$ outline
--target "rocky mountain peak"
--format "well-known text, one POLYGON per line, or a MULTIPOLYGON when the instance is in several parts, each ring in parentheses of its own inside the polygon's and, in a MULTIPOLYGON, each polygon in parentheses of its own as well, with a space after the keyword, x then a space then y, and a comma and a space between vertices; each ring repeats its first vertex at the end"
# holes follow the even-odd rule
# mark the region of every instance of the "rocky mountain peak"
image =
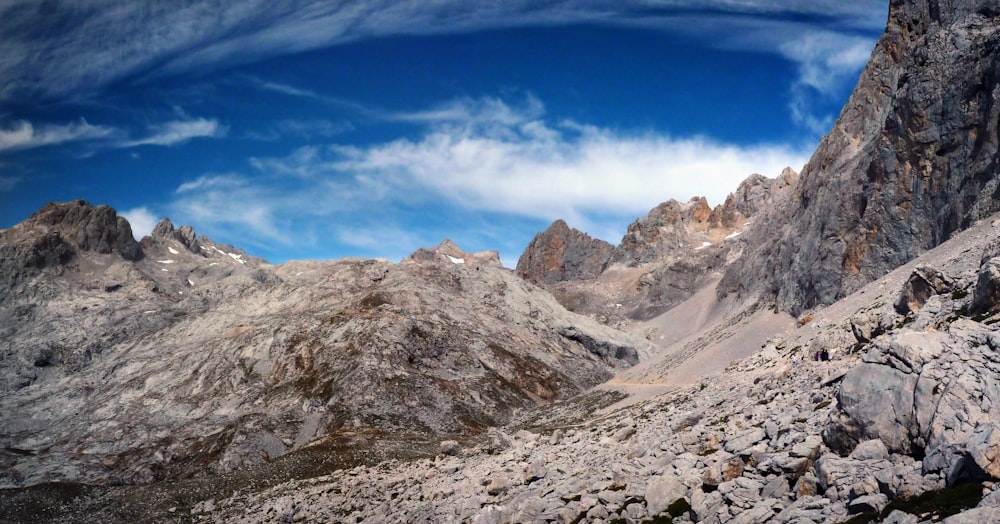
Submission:
POLYGON ((545 285, 567 280, 583 280, 596 278, 604 269, 614 248, 611 244, 599 239, 595 239, 580 231, 570 228, 566 222, 560 219, 555 221, 544 231, 537 234, 519 259, 515 270, 518 275, 527 280, 537 284, 545 285))
POLYGON ((672 199, 662 203, 652 209, 647 215, 630 224, 620 243, 611 255, 609 264, 620 264, 631 267, 654 262, 679 250, 685 250, 703 246, 705 242, 711 243, 718 242, 731 233, 734 228, 739 226, 745 217, 735 214, 739 210, 734 203, 728 211, 725 205, 712 209, 704 197, 694 197, 687 202, 682 203, 672 199))
POLYGON ((103 254, 115 253, 126 260, 139 260, 142 256, 142 250, 133 237, 131 226, 124 217, 119 217, 113 209, 106 205, 95 206, 83 200, 76 200, 71 202, 61 203, 49 203, 23 223, 8 231, 11 236, 42 237, 46 234, 55 234, 76 249, 103 254))
POLYGON ((161 240, 175 240, 179 242, 183 245, 190 251, 194 253, 199 253, 201 247, 194 230, 191 226, 185 225, 176 230, 169 218, 164 217, 156 226, 150 236, 154 239, 161 240))

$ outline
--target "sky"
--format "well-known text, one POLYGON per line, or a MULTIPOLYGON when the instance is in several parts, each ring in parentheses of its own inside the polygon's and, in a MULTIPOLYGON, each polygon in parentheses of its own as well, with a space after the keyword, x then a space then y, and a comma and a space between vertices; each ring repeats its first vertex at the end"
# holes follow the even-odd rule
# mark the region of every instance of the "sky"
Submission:
POLYGON ((206 1, 0 0, 0 229, 15 225, 49 202, 79 199, 110 205, 129 220, 137 237, 149 233, 161 217, 274 262, 354 256, 397 259, 449 237, 466 251, 499 250, 504 263, 511 267, 535 234, 557 219, 616 245, 629 224, 662 201, 703 196, 716 206, 752 172, 774 178, 787 166, 800 170, 841 110, 886 23, 886 0, 396 0, 338 1, 218 0, 206 1))

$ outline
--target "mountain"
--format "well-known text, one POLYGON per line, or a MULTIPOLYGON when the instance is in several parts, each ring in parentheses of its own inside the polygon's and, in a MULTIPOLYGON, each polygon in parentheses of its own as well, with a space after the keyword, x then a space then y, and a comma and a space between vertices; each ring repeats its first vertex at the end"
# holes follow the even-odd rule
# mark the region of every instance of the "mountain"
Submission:
POLYGON ((514 410, 567 398, 603 381, 649 352, 643 338, 619 332, 563 310, 548 294, 503 268, 495 252, 465 254, 451 242, 420 251, 398 264, 374 260, 292 262, 277 266, 163 220, 149 237, 136 244, 127 223, 110 208, 78 201, 49 205, 19 225, 0 232, 4 293, 0 305, 0 441, 0 479, 6 487, 57 481, 98 482, 144 482, 211 471, 224 472, 270 459, 342 432, 370 431, 429 434, 475 434, 507 420, 514 410))
POLYGON ((769 208, 786 199, 799 176, 794 170, 787 168, 774 180, 755 173, 744 180, 723 204, 710 208, 704 197, 696 197, 685 203, 670 200, 660 204, 628 226, 627 231, 617 246, 596 240, 558 220, 545 231, 537 234, 522 254, 515 270, 521 277, 546 288, 566 307, 572 311, 598 316, 608 323, 621 323, 630 320, 647 320, 663 313, 692 295, 714 273, 720 271, 743 251, 743 242, 740 236, 762 209, 769 208))
POLYGON ((398 264, 377 260, 305 261, 274 265, 165 221, 139 243, 112 209, 80 201, 47 206, 0 238, 0 522, 441 522, 894 522, 1000 522, 1000 220, 995 195, 998 110, 994 107, 1000 4, 994 1, 892 0, 886 30, 841 117, 800 175, 788 170, 774 180, 754 174, 714 210, 702 198, 664 202, 636 220, 616 247, 557 222, 539 234, 522 256, 516 273, 501 267, 497 252, 466 253, 450 241, 419 250, 398 264))
POLYGON ((1000 74, 1000 29, 995 22, 1000 6, 995 0, 944 2, 937 0, 892 0, 887 27, 832 131, 825 137, 802 172, 790 203, 762 216, 747 233, 750 250, 727 270, 719 292, 775 298, 781 308, 796 313, 835 301, 1000 209, 998 138, 1000 74))

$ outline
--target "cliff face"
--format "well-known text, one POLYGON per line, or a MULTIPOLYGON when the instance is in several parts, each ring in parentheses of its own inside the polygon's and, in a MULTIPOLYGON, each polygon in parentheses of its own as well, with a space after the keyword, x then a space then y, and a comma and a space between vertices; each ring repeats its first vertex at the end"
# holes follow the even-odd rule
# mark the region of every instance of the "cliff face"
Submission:
POLYGON ((1000 62, 996 51, 1000 45, 1000 3, 996 0, 949 2, 934 0, 893 0, 886 30, 832 131, 826 136, 802 173, 789 203, 762 217, 748 235, 749 252, 728 269, 719 292, 777 296, 779 306, 794 313, 821 304, 829 304, 1000 209, 997 126, 1000 119, 1000 62))

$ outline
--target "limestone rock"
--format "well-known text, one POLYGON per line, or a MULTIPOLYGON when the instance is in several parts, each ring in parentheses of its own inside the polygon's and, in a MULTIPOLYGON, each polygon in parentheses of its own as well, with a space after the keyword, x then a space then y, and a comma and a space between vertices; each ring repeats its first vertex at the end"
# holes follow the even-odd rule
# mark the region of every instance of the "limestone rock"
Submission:
POLYGON ((950 291, 952 286, 951 281, 939 271, 925 266, 920 266, 915 269, 905 284, 895 307, 896 311, 901 314, 914 313, 918 312, 932 295, 942 294, 950 291))
POLYGON ((662 514, 667 511, 668 507, 679 499, 686 498, 688 490, 686 486, 679 481, 676 477, 668 474, 664 474, 652 480, 644 493, 644 498, 646 501, 647 511, 650 516, 654 516, 662 514))

